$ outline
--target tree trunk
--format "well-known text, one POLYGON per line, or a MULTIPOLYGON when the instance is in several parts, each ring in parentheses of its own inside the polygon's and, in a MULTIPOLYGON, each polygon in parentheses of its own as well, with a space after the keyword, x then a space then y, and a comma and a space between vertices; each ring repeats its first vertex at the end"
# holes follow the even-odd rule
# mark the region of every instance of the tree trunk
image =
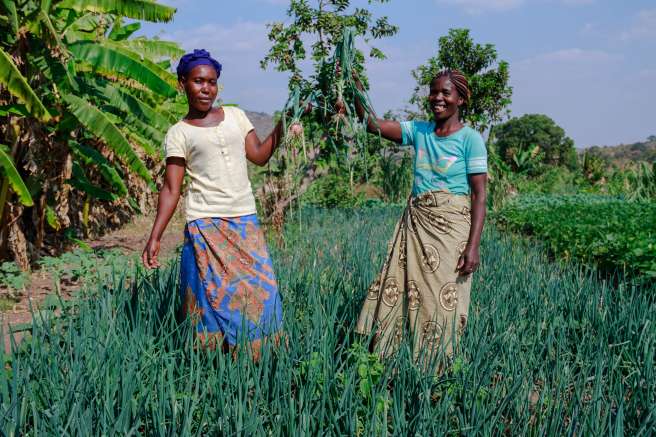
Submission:
POLYGON ((23 231, 21 228, 21 221, 20 219, 23 213, 23 206, 12 207, 12 212, 8 216, 8 236, 7 240, 9 250, 12 254, 14 260, 19 268, 23 271, 30 271, 30 264, 28 251, 27 240, 23 231))
POLYGON ((271 210, 270 214, 267 216, 267 220, 275 224, 284 221, 284 216, 287 209, 292 203, 306 192, 314 181, 327 173, 327 169, 321 169, 317 168, 316 164, 312 163, 305 173, 297 189, 289 195, 278 199, 271 210))
MULTIPOLYGON (((311 160, 304 172, 298 187, 293 187, 294 192, 286 193, 285 184, 281 188, 278 183, 281 177, 268 179, 256 192, 256 196, 260 199, 260 203, 264 209, 263 213, 267 222, 273 224, 274 228, 280 230, 284 222, 285 214, 292 203, 306 192, 312 183, 320 177, 328 172, 324 169, 319 169, 317 163, 319 156, 320 148, 313 148, 308 151, 308 158, 311 160), (273 204, 269 199, 273 196, 273 204)), ((288 158, 285 155, 286 150, 281 150, 282 158, 288 158)))

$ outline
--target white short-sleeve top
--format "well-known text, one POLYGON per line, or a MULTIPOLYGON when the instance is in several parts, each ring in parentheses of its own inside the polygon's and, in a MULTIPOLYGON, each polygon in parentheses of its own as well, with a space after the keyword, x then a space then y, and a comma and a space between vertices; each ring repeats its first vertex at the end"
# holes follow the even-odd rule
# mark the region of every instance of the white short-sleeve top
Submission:
POLYGON ((234 217, 252 214, 256 212, 255 202, 247 172, 247 163, 245 149, 245 138, 254 127, 241 109, 234 107, 224 107, 225 119, 216 127, 199 127, 180 121, 169 128, 164 141, 166 157, 180 157, 186 160, 186 172, 190 178, 190 185, 185 201, 187 221, 211 217, 234 217))

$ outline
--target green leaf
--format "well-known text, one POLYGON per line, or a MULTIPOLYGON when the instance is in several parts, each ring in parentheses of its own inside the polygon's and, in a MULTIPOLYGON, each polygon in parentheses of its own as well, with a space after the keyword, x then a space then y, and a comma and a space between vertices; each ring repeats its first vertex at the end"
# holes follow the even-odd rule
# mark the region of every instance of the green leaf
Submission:
POLYGON ((130 115, 153 128, 160 130, 163 134, 171 125, 170 121, 146 103, 133 95, 109 84, 102 85, 97 82, 95 83, 89 83, 89 85, 95 88, 99 92, 101 97, 107 100, 109 104, 130 115))
POLYGON ((160 152, 161 152, 159 148, 149 140, 143 137, 135 131, 133 127, 129 125, 125 125, 124 128, 128 137, 134 142, 138 144, 148 155, 155 158, 159 158, 163 159, 160 152))
POLYGON ((171 83, 171 74, 158 67, 153 63, 142 58, 136 53, 108 41, 101 43, 89 41, 79 41, 69 45, 69 49, 78 60, 88 62, 94 70, 102 70, 111 74, 119 73, 140 83, 152 91, 171 98, 177 94, 177 90, 171 83))
POLYGON ((21 203, 26 206, 33 206, 33 201, 28 189, 16 168, 10 155, 5 150, 6 146, 0 145, 0 166, 12 189, 18 196, 21 203))
POLYGON ((0 0, 0 4, 7 14, 7 18, 12 32, 12 42, 17 36, 19 27, 18 22, 18 17, 15 4, 13 0, 0 0))
POLYGON ((46 212, 45 210, 46 221, 50 227, 56 231, 58 231, 61 229, 61 225, 55 212, 51 206, 50 205, 46 205, 46 212))
POLYGON ((51 115, 37 96, 25 78, 20 72, 10 55, 0 48, 0 84, 4 85, 10 94, 12 95, 25 105, 30 114, 41 121, 46 122, 51 119, 51 115))
POLYGON ((137 22, 131 23, 124 26, 121 25, 119 20, 116 20, 108 37, 108 38, 114 41, 121 41, 125 40, 131 36, 134 32, 138 31, 141 27, 141 23, 137 22))
POLYGON ((31 116, 29 112, 24 105, 14 104, 6 105, 0 106, 0 116, 17 115, 27 117, 31 116))
POLYGON ((167 22, 171 21, 177 9, 171 7, 145 0, 65 0, 55 6, 62 9, 72 9, 80 13, 84 12, 105 13, 130 18, 155 22, 167 22))
POLYGON ((138 38, 131 39, 125 42, 125 45, 133 50, 142 54, 147 57, 154 59, 165 57, 179 58, 186 52, 180 48, 179 44, 175 42, 156 39, 150 39, 143 37, 136 37, 138 38))
POLYGON ((92 184, 88 179, 82 167, 78 161, 73 161, 72 176, 67 182, 72 186, 81 191, 86 193, 92 197, 97 199, 109 201, 114 201, 118 199, 116 195, 92 184))
POLYGON ((143 162, 137 155, 128 141, 121 132, 108 118, 103 112, 85 100, 76 96, 65 94, 61 96, 67 104, 70 111, 87 130, 97 137, 105 142, 118 156, 124 160, 128 168, 148 182, 151 187, 154 187, 149 171, 143 162))
POLYGON ((74 141, 69 141, 69 147, 73 150, 75 154, 85 165, 90 166, 92 165, 97 167, 103 177, 117 193, 120 198, 128 194, 128 190, 121 177, 114 166, 98 151, 90 147, 78 143, 74 141))

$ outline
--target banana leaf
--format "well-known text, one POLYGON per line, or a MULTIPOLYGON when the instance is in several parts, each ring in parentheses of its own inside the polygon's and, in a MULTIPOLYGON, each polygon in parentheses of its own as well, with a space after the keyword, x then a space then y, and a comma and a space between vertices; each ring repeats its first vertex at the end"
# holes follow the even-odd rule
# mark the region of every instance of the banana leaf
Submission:
POLYGON ((9 184, 12 189, 18 196, 20 202, 26 206, 33 206, 33 200, 28 189, 15 166, 11 157, 7 152, 8 147, 0 144, 0 167, 8 181, 9 184))
POLYGON ((167 97, 173 97, 178 93, 171 81, 172 74, 160 68, 155 64, 145 60, 135 53, 118 45, 107 41, 100 43, 89 41, 78 41, 69 45, 70 52, 79 60, 89 63, 94 70, 102 70, 114 74, 118 73, 130 78, 143 85, 154 92, 167 97))
POLYGON ((116 169, 109 160, 102 155, 99 151, 88 146, 73 141, 69 141, 69 147, 73 150, 76 157, 87 166, 93 166, 97 167, 104 179, 113 189, 120 198, 128 194, 128 190, 121 177, 116 169))
POLYGON ((71 112, 86 129, 98 138, 105 142, 124 161, 128 168, 149 183, 150 187, 154 187, 151 176, 149 171, 141 159, 137 155, 128 141, 121 132, 109 119, 103 112, 82 98, 65 93, 62 97, 71 112))
POLYGON ((92 184, 87 178, 83 168, 77 161, 73 161, 72 172, 72 177, 66 181, 70 184, 70 185, 79 190, 86 193, 96 199, 110 201, 114 201, 118 199, 116 195, 92 184))
POLYGON ((56 5, 57 8, 64 9, 72 9, 80 13, 86 12, 105 13, 135 19, 156 22, 168 22, 172 20, 177 9, 171 7, 146 0, 64 0, 56 5))
POLYGON ((0 48, 0 84, 5 86, 9 93, 26 106, 30 114, 41 121, 46 122, 51 119, 51 115, 36 94, 25 78, 20 72, 10 55, 0 48))

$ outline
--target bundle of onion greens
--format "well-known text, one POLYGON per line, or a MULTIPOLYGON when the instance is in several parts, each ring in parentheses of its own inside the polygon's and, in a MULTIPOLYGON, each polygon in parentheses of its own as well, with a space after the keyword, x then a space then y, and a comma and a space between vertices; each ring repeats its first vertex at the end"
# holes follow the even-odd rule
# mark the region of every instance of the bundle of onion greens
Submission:
POLYGON ((341 40, 335 45, 335 50, 330 58, 323 61, 316 76, 316 83, 312 90, 303 94, 298 86, 293 88, 283 111, 284 145, 290 149, 292 156, 300 154, 300 148, 307 161, 304 131, 301 119, 308 105, 312 105, 321 124, 327 128, 327 140, 337 153, 342 152, 347 158, 361 153, 366 154, 366 125, 357 118, 356 101, 364 109, 365 120, 373 113, 367 92, 359 88, 355 76, 357 67, 362 61, 362 55, 355 49, 353 29, 346 27, 343 32, 341 40))

